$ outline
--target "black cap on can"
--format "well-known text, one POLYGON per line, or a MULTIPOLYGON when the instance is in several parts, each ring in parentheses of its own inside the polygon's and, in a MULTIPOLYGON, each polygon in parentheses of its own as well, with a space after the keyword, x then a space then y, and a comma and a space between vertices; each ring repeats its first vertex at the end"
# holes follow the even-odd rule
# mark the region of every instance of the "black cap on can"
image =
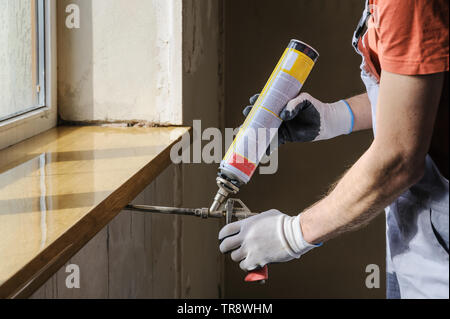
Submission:
POLYGON ((310 57, 315 63, 319 56, 319 53, 313 48, 307 44, 303 42, 298 40, 292 39, 289 44, 287 48, 292 48, 303 53, 309 57, 310 57))

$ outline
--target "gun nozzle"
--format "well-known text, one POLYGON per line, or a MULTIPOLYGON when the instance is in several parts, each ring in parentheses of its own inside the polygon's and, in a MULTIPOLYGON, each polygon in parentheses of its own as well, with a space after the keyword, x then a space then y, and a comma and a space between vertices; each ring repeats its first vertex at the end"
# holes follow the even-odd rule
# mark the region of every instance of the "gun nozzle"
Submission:
POLYGON ((217 193, 214 198, 214 200, 209 210, 211 212, 218 211, 228 196, 228 193, 226 192, 221 188, 220 187, 217 193))
POLYGON ((210 208, 209 209, 210 212, 217 211, 221 204, 222 203, 217 202, 219 201, 214 200, 210 208))
POLYGON ((240 188, 229 181, 223 178, 219 177, 216 180, 217 184, 219 188, 214 198, 214 200, 209 210, 211 212, 218 211, 222 205, 231 193, 233 194, 237 194, 240 188))

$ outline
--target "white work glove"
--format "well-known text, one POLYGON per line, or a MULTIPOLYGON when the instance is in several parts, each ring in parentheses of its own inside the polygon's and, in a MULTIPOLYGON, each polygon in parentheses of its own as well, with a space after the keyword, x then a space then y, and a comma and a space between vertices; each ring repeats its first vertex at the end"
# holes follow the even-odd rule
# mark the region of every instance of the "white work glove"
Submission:
MULTIPOLYGON (((338 136, 351 133, 353 129, 354 117, 353 113, 347 102, 343 100, 333 103, 324 103, 316 99, 307 93, 302 93, 288 102, 279 115, 283 122, 280 127, 278 133, 278 146, 289 142, 306 142, 330 139, 338 136)), ((250 100, 250 105, 244 109, 243 114, 247 116, 257 99, 259 95, 254 95, 250 100)))
POLYGON ((295 217, 291 217, 282 213, 277 210, 270 210, 259 214, 224 226, 219 233, 219 241, 221 239, 220 250, 223 254, 231 251, 231 259, 236 262, 240 262, 240 267, 242 270, 249 271, 262 267, 269 263, 280 262, 285 262, 297 258, 315 247, 321 245, 313 245, 306 242, 303 237, 300 225, 300 215, 295 217))

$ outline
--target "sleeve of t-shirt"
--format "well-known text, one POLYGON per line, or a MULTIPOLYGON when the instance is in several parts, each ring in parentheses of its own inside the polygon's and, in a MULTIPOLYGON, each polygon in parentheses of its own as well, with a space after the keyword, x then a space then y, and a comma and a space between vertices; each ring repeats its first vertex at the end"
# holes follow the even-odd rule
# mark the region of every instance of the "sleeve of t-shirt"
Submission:
POLYGON ((448 0, 380 0, 377 4, 379 22, 377 27, 380 40, 379 57, 380 64, 382 69, 393 73, 412 75, 438 73, 449 70, 449 9, 448 0))

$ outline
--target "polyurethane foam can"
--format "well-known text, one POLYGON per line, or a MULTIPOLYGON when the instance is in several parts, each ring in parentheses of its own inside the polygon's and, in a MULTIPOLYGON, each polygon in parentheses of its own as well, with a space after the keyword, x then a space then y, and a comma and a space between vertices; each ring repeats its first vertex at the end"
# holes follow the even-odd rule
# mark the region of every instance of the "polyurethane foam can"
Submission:
POLYGON ((297 96, 316 62, 319 56, 318 52, 307 44, 297 40, 291 40, 250 112, 224 157, 219 167, 220 175, 240 185, 248 183, 255 171, 282 122, 279 115, 287 102, 297 96))

